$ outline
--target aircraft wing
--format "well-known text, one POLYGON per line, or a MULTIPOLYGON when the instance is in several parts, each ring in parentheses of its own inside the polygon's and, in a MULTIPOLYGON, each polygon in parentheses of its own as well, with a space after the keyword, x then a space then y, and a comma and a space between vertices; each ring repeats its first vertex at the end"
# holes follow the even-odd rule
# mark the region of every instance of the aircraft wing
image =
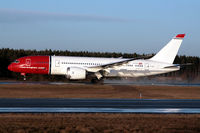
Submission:
POLYGON ((116 66, 120 66, 124 64, 126 64, 131 61, 135 60, 135 58, 129 58, 131 59, 121 60, 123 61, 114 62, 102 65, 96 66, 93 67, 97 67, 103 69, 112 68, 116 66))
POLYGON ((121 61, 115 62, 110 63, 97 66, 93 66, 88 68, 89 71, 93 69, 95 69, 99 71, 100 70, 102 70, 115 67, 124 65, 125 64, 126 64, 131 61, 139 59, 145 59, 151 57, 149 56, 142 57, 144 56, 140 57, 133 58, 127 59, 125 59, 121 61))
POLYGON ((86 69, 88 72, 93 72, 98 79, 102 78, 104 75, 105 74, 111 72, 107 69, 111 68, 118 67, 125 64, 129 63, 131 61, 139 59, 145 59, 151 57, 153 55, 149 56, 141 57, 126 59, 116 62, 114 62, 102 65, 89 67, 86 69))

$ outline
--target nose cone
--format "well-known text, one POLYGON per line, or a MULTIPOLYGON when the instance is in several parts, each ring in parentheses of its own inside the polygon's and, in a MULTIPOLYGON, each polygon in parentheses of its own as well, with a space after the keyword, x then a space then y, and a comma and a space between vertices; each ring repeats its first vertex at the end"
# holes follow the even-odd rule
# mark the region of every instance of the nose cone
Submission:
POLYGON ((13 71, 13 64, 11 64, 8 66, 8 70, 13 71))

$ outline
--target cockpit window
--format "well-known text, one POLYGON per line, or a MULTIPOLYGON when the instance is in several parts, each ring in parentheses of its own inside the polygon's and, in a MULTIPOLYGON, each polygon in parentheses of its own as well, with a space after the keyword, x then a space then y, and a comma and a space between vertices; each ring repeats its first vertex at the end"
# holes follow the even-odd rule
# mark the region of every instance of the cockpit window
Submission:
POLYGON ((20 63, 18 62, 20 61, 16 60, 12 63, 20 63))

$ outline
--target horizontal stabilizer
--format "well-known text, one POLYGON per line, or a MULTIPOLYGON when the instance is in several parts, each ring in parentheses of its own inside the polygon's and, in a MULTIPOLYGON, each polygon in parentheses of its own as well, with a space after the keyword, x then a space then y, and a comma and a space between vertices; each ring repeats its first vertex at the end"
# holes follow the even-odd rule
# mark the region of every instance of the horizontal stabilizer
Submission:
POLYGON ((188 63, 184 64, 176 64, 171 66, 167 66, 163 68, 172 68, 180 66, 181 68, 186 66, 190 66, 194 64, 191 63, 188 63))

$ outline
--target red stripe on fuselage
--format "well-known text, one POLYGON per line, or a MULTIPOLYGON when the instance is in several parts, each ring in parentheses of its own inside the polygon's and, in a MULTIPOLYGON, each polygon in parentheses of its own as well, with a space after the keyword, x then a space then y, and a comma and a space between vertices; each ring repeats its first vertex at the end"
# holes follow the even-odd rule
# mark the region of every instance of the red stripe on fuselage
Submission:
POLYGON ((20 62, 16 63, 12 63, 9 67, 10 70, 16 72, 24 73, 41 74, 49 74, 50 64, 49 66, 50 61, 49 60, 49 56, 25 56, 27 57, 22 57, 18 59, 15 59, 20 62))

